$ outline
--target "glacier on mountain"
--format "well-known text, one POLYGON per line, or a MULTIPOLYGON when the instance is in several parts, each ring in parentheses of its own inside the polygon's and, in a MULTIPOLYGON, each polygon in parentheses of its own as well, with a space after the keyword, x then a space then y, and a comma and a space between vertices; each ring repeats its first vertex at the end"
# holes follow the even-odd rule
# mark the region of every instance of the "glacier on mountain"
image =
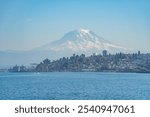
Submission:
POLYGON ((94 53, 100 53, 104 50, 106 50, 111 53, 120 52, 127 52, 128 50, 126 48, 112 43, 99 36, 92 31, 87 29, 78 29, 80 30, 76 30, 69 32, 62 37, 62 38, 51 43, 43 46, 37 49, 51 51, 61 52, 59 51, 79 54, 83 53, 87 55, 94 53))

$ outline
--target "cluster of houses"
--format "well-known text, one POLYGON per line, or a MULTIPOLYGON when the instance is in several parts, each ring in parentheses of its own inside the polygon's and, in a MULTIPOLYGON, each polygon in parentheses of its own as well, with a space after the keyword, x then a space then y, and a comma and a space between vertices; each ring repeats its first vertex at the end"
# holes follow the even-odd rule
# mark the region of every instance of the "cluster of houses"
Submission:
POLYGON ((64 57, 57 60, 54 60, 52 61, 48 59, 43 60, 42 62, 38 64, 33 67, 33 65, 31 68, 27 68, 24 66, 17 66, 17 65, 11 68, 9 71, 14 72, 51 72, 55 71, 62 72, 85 72, 105 72, 103 71, 110 72, 145 72, 150 73, 150 53, 144 54, 139 51, 136 53, 132 53, 126 54, 122 53, 110 54, 105 50, 102 52, 103 53, 98 55, 94 54, 86 57, 84 54, 78 55, 73 54, 71 57, 64 57))

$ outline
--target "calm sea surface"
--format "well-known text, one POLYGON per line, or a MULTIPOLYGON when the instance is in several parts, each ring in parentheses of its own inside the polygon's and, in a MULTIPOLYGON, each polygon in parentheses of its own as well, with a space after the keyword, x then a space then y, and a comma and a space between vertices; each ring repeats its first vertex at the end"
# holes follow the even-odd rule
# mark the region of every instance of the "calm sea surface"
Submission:
POLYGON ((30 99, 37 100, 35 99, 50 100, 71 100, 69 99, 77 100, 77 99, 81 100, 85 99, 90 100, 88 99, 95 100, 132 100, 137 100, 150 99, 150 74, 146 74, 126 73, 106 73, 92 72, 88 73, 84 72, 52 72, 50 73, 0 73, 0 100, 5 99, 3 100, 9 99, 16 100, 26 100, 30 99))

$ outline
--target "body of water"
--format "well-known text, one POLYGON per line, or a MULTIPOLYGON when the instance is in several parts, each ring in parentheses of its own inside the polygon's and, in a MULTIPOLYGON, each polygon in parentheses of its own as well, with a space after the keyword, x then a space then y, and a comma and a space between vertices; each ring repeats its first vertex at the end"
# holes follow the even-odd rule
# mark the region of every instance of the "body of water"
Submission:
POLYGON ((149 100, 150 98, 150 74, 130 73, 109 73, 89 72, 53 72, 49 73, 0 73, 0 99, 3 100, 37 100, 91 100, 149 100))

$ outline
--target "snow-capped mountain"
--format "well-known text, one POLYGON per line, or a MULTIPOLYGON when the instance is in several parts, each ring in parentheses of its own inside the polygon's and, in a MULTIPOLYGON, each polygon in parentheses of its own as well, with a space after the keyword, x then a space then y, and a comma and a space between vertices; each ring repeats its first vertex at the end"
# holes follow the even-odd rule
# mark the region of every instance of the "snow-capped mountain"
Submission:
POLYGON ((98 53, 98 54, 102 53, 103 50, 107 50, 109 53, 124 52, 129 52, 128 49, 125 48, 112 43, 99 36, 92 31, 87 29, 78 29, 80 30, 76 30, 69 32, 66 34, 60 39, 48 44, 42 46, 31 50, 29 51, 6 51, 0 52, 0 65, 6 65, 8 66, 17 64, 22 65, 22 64, 27 65, 30 63, 38 63, 45 59, 46 58, 48 58, 52 60, 61 58, 62 57, 68 57, 75 53, 76 54, 85 54, 86 56, 90 55, 94 53, 98 53))
POLYGON ((44 50, 46 50, 58 52, 72 53, 76 53, 79 54, 83 53, 87 55, 94 53, 100 53, 104 50, 106 50, 111 53, 118 52, 123 52, 127 51, 127 49, 118 45, 112 43, 99 36, 92 31, 87 29, 78 29, 80 30, 76 30, 69 32, 66 34, 60 39, 49 44, 43 46, 37 49, 44 50))

